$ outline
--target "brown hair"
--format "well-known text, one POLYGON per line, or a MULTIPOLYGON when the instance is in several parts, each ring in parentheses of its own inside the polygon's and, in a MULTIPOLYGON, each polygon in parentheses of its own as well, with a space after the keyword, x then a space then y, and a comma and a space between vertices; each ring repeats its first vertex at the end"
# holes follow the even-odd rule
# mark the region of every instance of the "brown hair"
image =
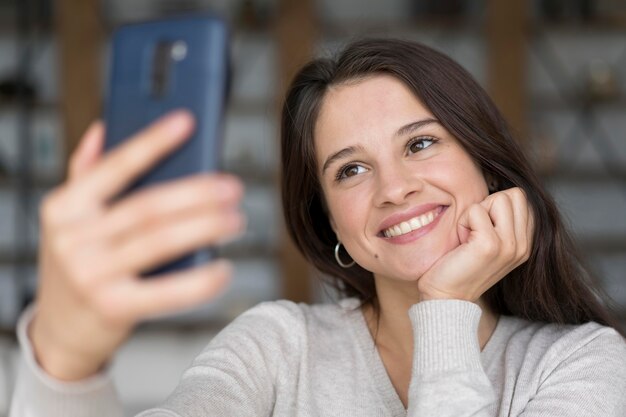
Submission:
POLYGON ((447 56, 419 43, 387 39, 367 39, 352 43, 335 59, 323 58, 314 60, 302 68, 291 83, 283 106, 281 123, 282 197, 284 213, 289 234, 299 249, 314 266, 325 274, 324 279, 345 297, 356 297, 378 310, 373 274, 356 264, 347 270, 339 266, 333 257, 337 238, 330 225, 319 180, 314 147, 314 129, 324 96, 329 87, 379 74, 391 75, 405 83, 451 134, 455 136, 486 176, 495 180, 499 190, 518 186, 525 191, 536 222, 530 259, 511 272, 485 293, 485 300, 495 313, 518 316, 529 320, 562 323, 581 323, 593 321, 619 329, 619 324, 606 305, 608 298, 593 284, 589 274, 581 262, 572 239, 565 228, 553 200, 544 189, 521 149, 512 136, 505 120, 487 94, 468 72, 447 56))

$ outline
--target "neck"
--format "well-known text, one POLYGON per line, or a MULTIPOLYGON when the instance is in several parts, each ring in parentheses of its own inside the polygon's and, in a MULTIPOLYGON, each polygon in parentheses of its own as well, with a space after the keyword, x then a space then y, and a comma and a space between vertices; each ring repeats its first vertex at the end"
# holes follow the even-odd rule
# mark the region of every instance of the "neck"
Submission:
MULTIPOLYGON (((380 285, 377 278, 376 283, 377 296, 380 308, 379 317, 375 315, 371 306, 364 307, 363 312, 372 335, 375 339, 378 347, 411 359, 413 355, 413 331, 408 312, 409 308, 421 299, 414 282, 408 283, 402 283, 401 288, 391 288, 384 285, 380 285)), ((493 312, 481 298, 477 303, 481 308, 482 312, 478 332, 479 345, 482 350, 490 338, 496 326, 499 316, 493 312)))

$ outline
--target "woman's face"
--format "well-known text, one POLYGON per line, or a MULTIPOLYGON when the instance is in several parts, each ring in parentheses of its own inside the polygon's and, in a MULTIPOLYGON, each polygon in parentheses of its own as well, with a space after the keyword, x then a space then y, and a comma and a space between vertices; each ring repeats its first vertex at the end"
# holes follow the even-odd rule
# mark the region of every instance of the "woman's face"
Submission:
POLYGON ((331 223, 336 234, 350 255, 358 264, 378 276, 409 281, 415 281, 442 256, 460 244, 457 228, 458 219, 463 211, 472 204, 482 201, 488 194, 486 182, 481 170, 459 143, 435 118, 402 82, 391 76, 378 75, 364 80, 332 87, 325 96, 315 128, 315 147, 320 181, 329 210, 331 223))

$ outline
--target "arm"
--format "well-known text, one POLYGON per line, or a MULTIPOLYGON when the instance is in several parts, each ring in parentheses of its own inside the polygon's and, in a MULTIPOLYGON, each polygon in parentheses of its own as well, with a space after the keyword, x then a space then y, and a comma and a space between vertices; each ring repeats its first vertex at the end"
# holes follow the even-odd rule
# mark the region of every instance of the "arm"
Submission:
POLYGON ((518 415, 522 417, 539 417, 560 416, 564 417, 587 416, 622 417, 626 415, 626 341, 613 329, 604 327, 597 330, 580 346, 564 358, 557 357, 554 367, 541 382, 537 392, 518 415))
POLYGON ((18 323, 17 334, 21 350, 21 356, 18 364, 17 379, 12 399, 10 417, 37 417, 42 416, 53 417, 60 416, 67 417, 71 416, 92 417, 122 417, 122 408, 114 388, 110 375, 105 370, 79 382, 67 382, 58 380, 47 374, 41 367, 36 360, 28 334, 28 327, 32 321, 34 310, 32 306, 23 313, 18 323))
POLYGON ((438 259, 430 269, 423 274, 417 282, 422 302, 412 306, 409 312, 413 327, 414 341, 413 373, 409 391, 409 416, 432 417, 490 416, 490 407, 496 399, 492 386, 481 365, 478 329, 481 313, 480 307, 474 303, 490 288, 510 272, 528 259, 531 250, 533 223, 525 195, 520 189, 515 188, 492 194, 480 203, 471 205, 460 217, 458 225, 459 246, 438 259))
POLYGON ((45 197, 40 208, 41 231, 38 264, 39 277, 35 313, 22 328, 21 340, 25 355, 12 410, 14 417, 52 416, 54 412, 65 417, 118 415, 116 407, 105 398, 113 398, 112 387, 100 371, 141 320, 188 308, 216 297, 231 277, 230 263, 219 260, 145 281, 141 274, 198 248, 210 246, 240 233, 246 221, 238 208, 243 192, 240 182, 233 177, 217 174, 195 175, 144 188, 117 199, 119 193, 161 159, 182 145, 193 129, 193 119, 187 112, 174 112, 157 121, 108 153, 104 154, 104 126, 97 122, 87 132, 70 160, 68 179, 45 197), (45 409, 37 404, 49 404, 45 409))
POLYGON ((141 413, 141 417, 150 417, 176 415, 188 417, 229 416, 246 417, 262 417, 271 415, 276 399, 276 381, 287 381, 289 377, 289 369, 297 368, 301 349, 299 339, 302 327, 302 321, 298 319, 299 310, 293 303, 282 301, 261 304, 243 314, 216 336, 185 372, 175 390, 159 408, 141 413))
POLYGON ((461 417, 465 416, 484 417, 491 415, 488 410, 496 398, 490 382, 482 367, 477 333, 481 311, 479 306, 471 302, 459 300, 433 300, 421 302, 412 306, 409 312, 414 332, 414 351, 412 377, 409 389, 409 400, 408 417, 461 417))
MULTIPOLYGON (((297 307, 287 301, 262 304, 244 313, 217 335, 184 373, 178 386, 161 407, 145 411, 139 415, 143 417, 242 416, 270 416, 275 400, 275 382, 280 374, 289 368, 283 365, 298 362, 298 334, 303 325, 297 318, 297 307)), ((36 362, 25 331, 33 311, 27 311, 20 323, 20 340, 24 354, 13 402, 11 417, 74 417, 122 417, 122 408, 109 375, 104 372, 78 382, 65 382, 56 380, 45 373, 36 362)))

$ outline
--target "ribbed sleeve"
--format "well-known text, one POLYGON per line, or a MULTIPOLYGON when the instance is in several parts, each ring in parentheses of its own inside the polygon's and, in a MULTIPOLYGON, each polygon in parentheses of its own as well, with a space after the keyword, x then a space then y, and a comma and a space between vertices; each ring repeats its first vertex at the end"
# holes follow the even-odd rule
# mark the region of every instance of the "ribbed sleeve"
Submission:
POLYGON ((15 389, 11 406, 10 417, 70 416, 75 417, 118 417, 123 415, 122 408, 115 391, 110 375, 105 372, 75 383, 56 380, 48 375, 37 363, 27 332, 28 327, 32 320, 35 310, 31 307, 22 314, 19 321, 17 331, 18 338, 22 352, 15 389))
POLYGON ((481 370, 480 349, 477 334, 482 310, 474 303, 458 300, 432 300, 419 303, 411 307, 409 314, 414 330, 414 371, 420 374, 432 372, 442 372, 458 370, 481 370))
POLYGON ((414 344, 413 372, 409 390, 409 407, 406 415, 413 417, 461 417, 465 416, 484 417, 489 416, 490 405, 495 401, 495 396, 490 382, 481 365, 478 337, 478 327, 482 311, 475 303, 459 300, 431 300, 416 304, 410 308, 409 315, 413 326, 414 344))

